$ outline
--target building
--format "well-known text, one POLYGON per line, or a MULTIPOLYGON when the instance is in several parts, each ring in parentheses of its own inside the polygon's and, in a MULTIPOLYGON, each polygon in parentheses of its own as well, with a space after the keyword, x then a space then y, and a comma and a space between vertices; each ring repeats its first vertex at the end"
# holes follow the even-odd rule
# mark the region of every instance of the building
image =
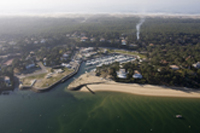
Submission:
POLYGON ((34 44, 38 44, 38 41, 34 41, 34 44))
POLYGON ((149 46, 154 46, 154 44, 152 43, 150 43, 149 46))
POLYGON ((105 42, 105 40, 106 39, 102 38, 101 37, 100 42, 105 42))
POLYGON ((12 63, 14 59, 11 59, 7 61, 2 65, 8 66, 12 65, 12 63))
POLYGON ((6 83, 10 83, 10 78, 7 76, 4 77, 4 82, 6 83))
POLYGON ((119 39, 115 39, 114 41, 115 43, 119 43, 121 41, 119 39))
POLYGON ((196 62, 198 63, 193 64, 193 68, 194 67, 198 69, 200 68, 200 62, 196 62))
POLYGON ((122 40, 121 43, 122 45, 126 45, 126 40, 122 40))
POLYGON ((66 34, 66 37, 70 37, 71 35, 70 34, 66 34))
POLYGON ((95 38, 91 38, 90 41, 93 42, 95 41, 95 38))
POLYGON ((61 56, 63 57, 60 57, 60 60, 67 60, 69 56, 69 54, 65 53, 61 56))
POLYGON ((31 63, 33 64, 29 64, 25 66, 27 70, 28 69, 35 67, 35 63, 31 63))
POLYGON ((59 73, 63 73, 65 71, 61 69, 59 69, 55 72, 59 73))
POLYGON ((4 81, 7 86, 11 86, 11 84, 10 77, 6 76, 4 77, 4 81))
POLYGON ((81 38, 81 42, 84 42, 88 40, 88 37, 84 37, 86 36, 82 37, 81 38))
POLYGON ((84 48, 80 51, 83 53, 88 53, 94 50, 94 48, 92 47, 87 47, 89 48, 84 48))
POLYGON ((70 56, 66 53, 65 52, 62 56, 61 58, 60 56, 60 60, 68 60, 66 59, 70 56))
POLYGON ((41 43, 45 43, 46 41, 46 39, 42 39, 40 42, 41 43))
POLYGON ((134 72, 133 78, 138 79, 142 79, 143 76, 136 70, 134 72))
POLYGON ((137 47, 137 45, 135 44, 131 44, 128 46, 132 48, 133 47, 137 47))
POLYGON ((70 69, 71 67, 71 65, 69 64, 62 63, 61 66, 65 67, 70 69))
POLYGON ((43 63, 46 67, 46 64, 47 58, 43 58, 43 63))
POLYGON ((170 68, 174 70, 179 70, 179 67, 176 65, 170 65, 170 68))
POLYGON ((122 79, 126 79, 127 78, 127 74, 125 70, 126 69, 120 69, 117 73, 117 77, 122 79))

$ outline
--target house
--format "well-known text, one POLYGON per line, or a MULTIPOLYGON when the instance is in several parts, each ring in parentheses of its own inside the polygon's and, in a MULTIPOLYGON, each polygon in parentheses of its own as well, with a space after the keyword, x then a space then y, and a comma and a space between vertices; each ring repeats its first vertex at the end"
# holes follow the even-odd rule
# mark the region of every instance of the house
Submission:
POLYGON ((170 65, 170 68, 174 70, 179 70, 179 67, 176 65, 170 65))
POLYGON ((30 54, 30 56, 34 56, 35 54, 35 52, 31 51, 30 54))
POLYGON ((126 45, 126 40, 122 40, 121 43, 122 45, 126 45))
POLYGON ((126 79, 127 78, 127 74, 125 70, 126 69, 120 69, 117 73, 117 77, 122 79, 126 79))
POLYGON ((198 63, 193 64, 193 68, 194 67, 198 69, 200 68, 200 62, 196 62, 198 63))
POLYGON ((45 43, 46 41, 47 40, 43 39, 39 42, 41 43, 45 43))
POLYGON ((93 42, 95 41, 95 38, 91 38, 90 41, 93 42))
POLYGON ((142 79, 143 76, 136 70, 134 72, 133 78, 138 79, 142 79))
POLYGON ((4 77, 4 82, 8 84, 10 84, 10 78, 7 76, 4 77))
POLYGON ((79 35, 77 34, 79 33, 75 32, 70 36, 73 37, 77 37, 79 35))
POLYGON ((2 65, 9 66, 12 64, 12 63, 14 59, 11 59, 9 60, 2 65))
POLYGON ((120 37, 121 41, 122 40, 126 39, 124 37, 120 37))
POLYGON ((88 37, 84 37, 86 36, 82 37, 81 38, 81 42, 84 42, 88 40, 88 37))
POLYGON ((89 48, 84 48, 80 51, 83 53, 87 53, 93 51, 95 49, 92 47, 87 47, 89 48))
POLYGON ((71 35, 70 34, 66 34, 66 37, 70 37, 71 35))
POLYGON ((10 77, 6 76, 4 77, 4 81, 7 86, 11 86, 11 84, 10 77))
POLYGON ((106 39, 102 38, 101 37, 100 42, 105 42, 105 40, 106 39))
POLYGON ((149 46, 154 46, 154 44, 152 43, 150 43, 149 46))
POLYGON ((66 53, 64 53, 63 56, 64 58, 68 58, 70 56, 66 53))
POLYGON ((135 44, 130 44, 129 47, 137 47, 137 45, 135 44))
POLYGON ((34 41, 34 44, 38 44, 38 41, 34 41))
POLYGON ((28 69, 35 67, 35 63, 31 63, 33 64, 29 64, 25 66, 27 70, 28 69))
POLYGON ((165 65, 169 63, 165 60, 161 60, 160 63, 165 65))
POLYGON ((121 41, 119 39, 115 39, 115 43, 119 43, 121 41))
POLYGON ((71 67, 71 65, 69 64, 62 63, 61 66, 65 67, 70 69, 71 67))
POLYGON ((108 54, 108 50, 106 49, 104 49, 103 52, 104 53, 106 54, 107 52, 108 54))
POLYGON ((7 44, 11 45, 15 45, 18 44, 14 41, 11 41, 7 44))
POLYGON ((46 64, 47 58, 43 58, 43 63, 46 67, 46 64))
POLYGON ((59 69, 58 68, 57 73, 63 73, 65 71, 61 69, 59 69))
POLYGON ((81 33, 81 37, 87 36, 86 35, 86 33, 81 33))
POLYGON ((112 43, 112 40, 107 40, 108 43, 112 43))
POLYGON ((64 53, 62 56, 61 58, 60 56, 60 60, 67 60, 69 56, 67 53, 64 53))

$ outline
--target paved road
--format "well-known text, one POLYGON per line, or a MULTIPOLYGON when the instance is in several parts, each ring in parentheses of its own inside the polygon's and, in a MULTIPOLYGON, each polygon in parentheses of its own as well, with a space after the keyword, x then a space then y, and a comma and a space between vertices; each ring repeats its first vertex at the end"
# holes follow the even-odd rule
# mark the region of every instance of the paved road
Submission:
POLYGON ((16 75, 17 77, 21 79, 22 78, 29 77, 30 76, 34 76, 42 74, 49 72, 48 71, 44 65, 43 66, 42 62, 39 62, 38 64, 40 67, 42 69, 30 74, 20 75, 16 75))

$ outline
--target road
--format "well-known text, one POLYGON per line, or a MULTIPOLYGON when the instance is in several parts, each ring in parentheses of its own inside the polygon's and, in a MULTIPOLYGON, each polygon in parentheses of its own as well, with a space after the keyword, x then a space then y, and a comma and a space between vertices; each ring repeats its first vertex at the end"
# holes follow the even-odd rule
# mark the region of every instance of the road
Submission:
POLYGON ((40 66, 41 70, 35 71, 36 72, 29 74, 27 74, 23 75, 25 74, 20 75, 16 75, 17 77, 21 79, 22 78, 29 77, 30 76, 34 76, 42 74, 49 72, 48 71, 44 65, 43 66, 42 62, 38 62, 40 63, 36 63, 40 66))

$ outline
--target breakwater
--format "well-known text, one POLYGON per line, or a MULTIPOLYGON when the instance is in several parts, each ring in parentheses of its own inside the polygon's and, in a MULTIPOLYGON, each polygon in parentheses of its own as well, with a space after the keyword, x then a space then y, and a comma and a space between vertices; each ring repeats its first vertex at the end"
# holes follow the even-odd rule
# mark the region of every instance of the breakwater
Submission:
POLYGON ((82 62, 79 64, 78 64, 73 72, 67 75, 61 79, 57 81, 51 85, 47 87, 41 88, 39 88, 31 86, 25 86, 21 85, 20 88, 22 90, 31 89, 36 92, 43 92, 48 91, 53 88, 57 85, 66 81, 78 73, 79 70, 82 63, 82 62))
POLYGON ((39 92, 43 92, 47 91, 51 89, 57 85, 66 81, 78 73, 79 69, 80 69, 81 63, 80 64, 79 63, 75 69, 75 71, 74 71, 61 79, 53 84, 47 87, 43 88, 32 88, 34 91, 39 92))

